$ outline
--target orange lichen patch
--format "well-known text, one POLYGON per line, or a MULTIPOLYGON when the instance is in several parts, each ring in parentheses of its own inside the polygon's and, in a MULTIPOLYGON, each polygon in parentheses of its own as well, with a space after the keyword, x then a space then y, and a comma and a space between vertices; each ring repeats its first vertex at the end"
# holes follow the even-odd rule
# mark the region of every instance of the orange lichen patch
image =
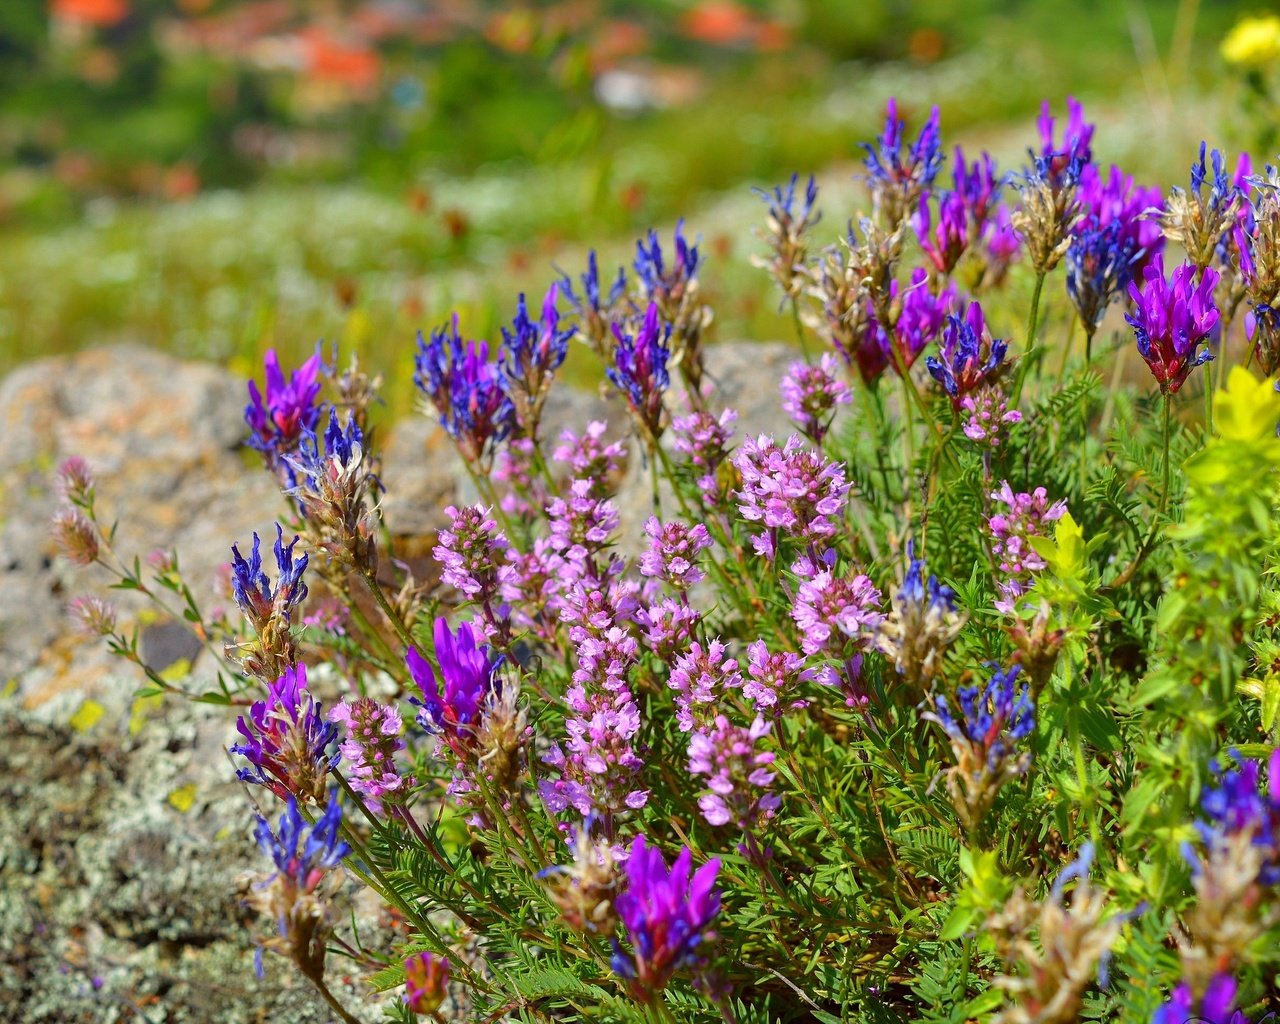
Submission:
POLYGON ((123 20, 129 13, 128 0, 51 0, 50 12, 54 19, 96 26, 111 26, 123 20))

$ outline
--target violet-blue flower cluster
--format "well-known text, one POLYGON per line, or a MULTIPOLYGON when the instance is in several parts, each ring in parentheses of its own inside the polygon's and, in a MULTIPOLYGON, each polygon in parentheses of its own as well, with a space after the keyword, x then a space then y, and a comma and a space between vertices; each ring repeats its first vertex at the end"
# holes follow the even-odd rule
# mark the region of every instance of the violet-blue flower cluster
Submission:
POLYGON ((246 782, 264 786, 282 800, 296 799, 318 803, 324 798, 328 773, 337 767, 341 754, 331 748, 337 738, 337 726, 325 720, 318 701, 306 691, 306 665, 299 664, 269 685, 267 697, 252 704, 248 716, 239 716, 236 727, 245 740, 230 747, 230 751, 245 758, 250 766, 237 770, 237 777, 246 782))
POLYGON ((715 857, 692 874, 692 851, 684 846, 669 870, 661 852, 640 835, 632 842, 626 866, 626 889, 615 902, 631 951, 627 951, 615 941, 612 965, 615 972, 627 981, 630 992, 638 1001, 648 1004, 660 995, 678 970, 700 971, 706 964, 705 949, 716 937, 711 927, 721 907, 721 896, 715 885, 721 861, 715 857))
POLYGON ((1129 295, 1135 307, 1125 318, 1135 332, 1138 349, 1164 394, 1174 394, 1183 386, 1192 369, 1213 358, 1213 354, 1205 343, 1220 320, 1213 293, 1220 275, 1211 268, 1204 269, 1197 280, 1197 269, 1188 262, 1176 268, 1171 279, 1166 280, 1162 258, 1158 257, 1145 269, 1142 287, 1136 281, 1129 284, 1129 295))
POLYGON ((275 586, 263 571, 259 535, 254 533, 251 553, 247 561, 240 553, 236 545, 232 544, 232 586, 234 599, 251 624, 259 633, 274 615, 288 623, 293 613, 307 597, 308 589, 302 578, 308 563, 308 556, 304 554, 294 557, 293 552, 300 538, 296 537, 288 546, 283 545, 283 528, 277 523, 277 539, 273 548, 278 572, 275 586))
POLYGON ((306 430, 314 430, 322 410, 318 400, 322 385, 318 378, 324 365, 319 348, 315 353, 286 379, 274 350, 268 350, 265 359, 265 395, 251 379, 247 386, 250 401, 245 408, 244 419, 250 430, 249 445, 262 453, 273 467, 287 454, 294 450, 306 430))

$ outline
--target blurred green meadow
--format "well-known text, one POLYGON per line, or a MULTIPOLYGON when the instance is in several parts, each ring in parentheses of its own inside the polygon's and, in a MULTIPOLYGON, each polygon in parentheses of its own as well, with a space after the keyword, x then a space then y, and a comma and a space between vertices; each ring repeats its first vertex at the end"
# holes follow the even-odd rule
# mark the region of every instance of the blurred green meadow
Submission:
MULTIPOLYGON (((38 356, 130 340, 251 371, 269 347, 296 359, 323 339, 387 372, 389 406, 408 407, 413 336, 459 311, 465 334, 494 337, 521 290, 542 293, 561 269, 576 274, 593 247, 606 267, 628 261, 636 237, 653 225, 666 237, 682 215, 710 258, 702 281, 716 312, 713 339, 791 337, 766 276, 750 264, 763 208, 749 187, 774 185, 794 171, 819 175, 825 218, 817 238, 832 242, 864 203, 857 182, 858 143, 878 133, 886 98, 896 95, 913 129, 936 101, 947 144, 988 149, 1012 170, 1036 138, 1034 119, 1045 97, 1058 113, 1073 93, 1099 125, 1095 155, 1161 187, 1183 180, 1201 137, 1227 149, 1253 148, 1259 166, 1273 149, 1249 103, 1258 83, 1220 56, 1220 42, 1249 5, 1187 2, 916 2, 810 0, 617 3, 311 3, 300 0, 55 0, 0 7, 0 372, 38 356)), ((584 351, 568 370, 583 380, 598 372, 584 351)))

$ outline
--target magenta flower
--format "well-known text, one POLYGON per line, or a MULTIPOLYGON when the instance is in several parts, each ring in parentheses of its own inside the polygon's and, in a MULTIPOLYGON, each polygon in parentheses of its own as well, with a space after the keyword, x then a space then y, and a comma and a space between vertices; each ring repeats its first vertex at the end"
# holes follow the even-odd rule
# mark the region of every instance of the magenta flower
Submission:
POLYGON ((632 996, 647 1005, 665 989, 677 970, 700 971, 706 964, 702 949, 716 938, 711 926, 720 909, 721 897, 714 884, 721 864, 718 858, 710 860, 691 876, 692 852, 684 846, 669 870, 660 851, 638 835, 630 848, 626 869, 626 887, 615 903, 632 951, 627 952, 615 941, 612 965, 615 972, 627 981, 632 996))
POLYGON ((447 619, 442 616, 436 619, 434 627, 434 646, 443 688, 438 684, 436 672, 414 647, 406 653, 406 661, 411 677, 423 696, 412 701, 421 708, 416 719, 425 730, 440 733, 458 756, 464 760, 473 743, 477 726, 486 700, 500 688, 495 673, 499 663, 484 646, 478 645, 470 623, 459 623, 456 635, 450 630, 447 619))
POLYGON ((406 980, 405 1005, 413 1013, 419 1015, 435 1015, 446 998, 450 974, 450 965, 447 957, 438 957, 428 951, 423 951, 407 957, 403 963, 406 980))
POLYGON ((1007 351, 1007 343, 1003 340, 993 340, 986 324, 981 305, 971 301, 963 317, 948 316, 940 351, 941 359, 930 356, 926 361, 928 371, 950 396, 954 405, 958 407, 962 397, 995 377, 1000 370, 1007 351))
POLYGON ((1139 352, 1150 368, 1163 394, 1175 394, 1182 386, 1193 369, 1214 357, 1208 347, 1200 348, 1220 321, 1213 292, 1220 278, 1216 270, 1206 267, 1196 285, 1196 267, 1187 262, 1176 269, 1171 280, 1165 278, 1162 257, 1158 256, 1145 270, 1143 287, 1132 281, 1129 286, 1129 295, 1135 306, 1134 314, 1126 314, 1126 321, 1134 328, 1139 352))
POLYGON ((916 140, 904 154, 903 147, 905 123, 898 117, 897 100, 892 98, 887 103, 884 128, 875 145, 864 143, 866 176, 876 209, 893 226, 913 211, 922 194, 930 188, 944 160, 941 148, 939 109, 935 106, 916 140))
POLYGON ((718 715, 707 727, 693 732, 688 745, 690 774, 707 777, 708 793, 702 795, 698 802, 705 820, 714 827, 734 822, 739 829, 751 830, 773 815, 781 803, 780 798, 770 790, 775 774, 767 769, 775 759, 774 753, 758 751, 759 742, 771 731, 771 724, 759 715, 749 728, 732 724, 724 715, 718 715))
POLYGON ((816 680, 815 671, 805 668, 805 659, 794 652, 771 653, 764 640, 756 640, 748 646, 747 681, 742 688, 743 696, 753 701, 757 712, 766 713, 779 713, 785 708, 799 708, 807 705, 807 701, 794 698, 794 692, 805 683, 816 680))
POLYGON ((626 464, 627 452, 622 442, 605 442, 605 436, 609 425, 603 421, 591 421, 580 436, 567 429, 561 434, 558 447, 552 452, 552 458, 567 465, 575 479, 585 479, 591 481, 593 497, 605 497, 626 464))
POLYGON ((450 527, 440 531, 433 553, 443 566, 442 581, 474 600, 492 596, 496 591, 501 570, 510 546, 491 515, 492 509, 478 504, 460 509, 452 506, 445 508, 445 514, 450 518, 450 527))
POLYGON ((273 464, 296 448, 305 430, 314 430, 319 420, 321 408, 317 401, 322 385, 318 378, 324 366, 318 347, 315 353, 286 379, 274 349, 267 351, 265 358, 265 396, 254 381, 249 381, 247 387, 250 401, 245 408, 244 418, 251 432, 248 444, 262 453, 273 464))
POLYGON ((385 802, 401 800, 414 780, 399 773, 395 759, 396 753, 406 747, 401 735, 403 726, 400 714, 394 706, 362 696, 350 701, 344 701, 331 708, 328 720, 345 726, 346 738, 340 746, 341 754, 351 767, 347 777, 352 789, 363 796, 370 809, 376 814, 381 813, 385 802))
POLYGON ((1046 490, 1042 486, 1033 492, 1014 493, 1006 480, 999 490, 991 494, 992 499, 1005 505, 1007 510, 990 517, 988 525, 992 538, 992 550, 1003 578, 997 581, 1000 597, 994 606, 1004 613, 1012 613, 1017 599, 1030 585, 1035 574, 1046 568, 1047 564, 1030 544, 1030 538, 1047 535, 1052 524, 1066 513, 1066 501, 1049 504, 1046 490))
POLYGON ((742 680, 737 661, 727 656, 727 647, 718 638, 710 641, 705 648, 696 641, 690 644, 689 649, 675 661, 668 678, 668 687, 677 692, 675 698, 677 723, 681 731, 687 732, 715 717, 721 697, 728 691, 742 687, 742 680))
POLYGON ((849 489, 841 464, 804 447, 799 437, 792 435, 781 448, 770 437, 763 435, 756 439, 747 439, 733 461, 742 477, 738 509, 744 520, 761 524, 768 532, 752 539, 753 546, 758 553, 769 559, 774 558, 780 533, 807 543, 836 534, 843 517, 849 489))
POLYGON ((992 157, 984 151, 972 164, 967 164, 962 148, 958 146, 954 150, 953 173, 954 191, 960 196, 974 229, 980 232, 993 212, 1005 182, 996 172, 996 166, 992 157))
POLYGON ((292 797, 320 802, 325 795, 327 774, 338 765, 341 754, 328 750, 337 738, 337 728, 324 720, 318 701, 306 691, 306 667, 300 663, 269 685, 267 698, 252 703, 247 717, 242 715, 237 720, 236 728, 245 740, 230 747, 231 753, 242 755, 251 765, 236 771, 242 781, 264 786, 282 800, 292 797))
POLYGON ((930 197, 926 192, 912 217, 912 224, 922 251, 940 274, 948 274, 953 270, 969 245, 970 238, 967 221, 965 197, 958 192, 942 192, 938 197, 938 224, 933 226, 930 210, 930 197))
POLYGON ((973 442, 981 447, 994 450, 1002 444, 1008 432, 1007 428, 1022 421, 1022 414, 1017 410, 1008 410, 1003 392, 997 387, 986 387, 961 398, 960 409, 970 414, 963 427, 963 433, 973 442))
POLYGON ((643 638, 647 646, 665 663, 673 663, 681 653, 687 650, 696 636, 701 617, 698 611, 682 601, 668 598, 658 603, 639 610, 636 615, 637 624, 644 630, 643 638))
POLYGON ((619 522, 618 511, 612 502, 595 495, 592 480, 576 479, 570 483, 566 496, 554 498, 546 510, 549 523, 551 543, 567 562, 581 566, 581 572, 590 571, 596 557, 611 541, 619 522))
POLYGON ((607 368, 606 376, 625 396, 633 416, 650 438, 656 439, 662 432, 663 395, 669 384, 667 364, 670 353, 668 346, 670 326, 660 324, 658 304, 650 302, 642 322, 633 334, 614 322, 612 329, 616 343, 613 366, 607 368))
POLYGON ((828 568, 800 584, 793 605, 792 616, 801 633, 801 648, 808 655, 824 653, 841 654, 851 644, 862 649, 871 643, 884 617, 880 611, 881 595, 867 576, 862 574, 838 577, 828 568))
POLYGON ((448 326, 434 329, 428 341, 419 332, 414 381, 438 416, 440 424, 455 441, 463 458, 470 462, 491 461, 496 445, 507 437, 516 426, 515 408, 507 391, 503 375, 497 363, 489 361, 489 347, 484 341, 463 340, 458 330, 458 318, 456 313, 448 326))
MULTIPOLYGON (((921 267, 913 271, 910 283, 901 296, 900 312, 894 326, 893 339, 904 367, 910 368, 924 349, 936 338, 956 306, 957 296, 955 285, 950 284, 935 296, 929 285, 927 272, 921 267)), ((896 302, 898 294, 897 281, 891 286, 891 294, 896 302)))
POLYGON ((1055 120, 1051 114, 1048 99, 1043 102, 1041 116, 1036 120, 1042 143, 1041 152, 1036 160, 1037 172, 1056 189, 1066 183, 1078 180, 1082 169, 1092 159, 1091 142, 1095 129, 1094 125, 1085 121, 1081 104, 1073 97, 1067 97, 1068 119, 1064 129, 1061 146, 1055 142, 1055 120))
POLYGON ((852 396, 849 386, 839 375, 838 365, 833 354, 824 353, 816 366, 800 362, 792 363, 780 384, 783 408, 804 434, 817 445, 821 444, 829 429, 837 406, 851 404, 852 396))
POLYGON ((705 504, 712 506, 718 505, 726 495, 717 474, 728 455, 738 414, 733 409, 724 409, 718 417, 706 411, 698 411, 673 420, 673 448, 687 457, 705 504))
POLYGON ((645 523, 644 529, 651 542, 640 558, 639 568, 642 575, 660 579, 675 590, 683 592, 706 577, 696 563, 698 553, 710 547, 712 542, 705 525, 699 523, 692 526, 675 520, 664 523, 651 516, 645 523))

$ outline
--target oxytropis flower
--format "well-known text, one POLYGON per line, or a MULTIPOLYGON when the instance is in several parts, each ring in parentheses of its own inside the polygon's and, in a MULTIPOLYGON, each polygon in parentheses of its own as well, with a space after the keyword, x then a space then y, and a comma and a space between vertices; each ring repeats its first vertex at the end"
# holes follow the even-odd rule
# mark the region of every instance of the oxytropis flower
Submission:
POLYGON ((458 330, 458 319, 456 313, 448 326, 432 330, 429 341, 419 333, 414 380, 437 415, 441 425, 455 441, 463 458, 487 469, 491 464, 496 445, 507 437, 516 426, 515 409, 506 388, 503 374, 497 363, 489 361, 489 347, 484 341, 463 340, 458 330))
POLYGON ((265 396, 252 379, 248 384, 249 402, 245 409, 244 418, 250 429, 249 445, 262 453, 270 466, 276 468, 283 456, 294 451, 306 430, 315 430, 322 409, 317 402, 322 386, 318 378, 324 366, 319 349, 286 379, 274 350, 268 350, 265 357, 265 396))
POLYGON ((626 273, 620 266, 606 298, 602 293, 596 252, 592 250, 588 254, 587 270, 580 276, 581 294, 576 293, 569 275, 563 273, 559 284, 567 300, 577 315, 582 335, 602 358, 609 359, 611 346, 610 323, 615 319, 626 290, 626 273))
POLYGON ((850 404, 852 397, 848 384, 841 378, 835 358, 831 353, 824 353, 816 366, 798 362, 792 364, 780 384, 783 408, 806 437, 820 446, 829 429, 837 406, 850 404))
POLYGON ((341 755, 351 767, 348 776, 352 789, 363 796, 367 805, 375 813, 382 813, 384 803, 394 803, 403 799, 414 780, 399 773, 396 764, 396 753, 405 748, 401 716, 394 706, 362 696, 334 705, 329 714, 330 722, 342 724, 346 730, 346 738, 340 747, 341 755))
POLYGON ((660 323, 658 305, 651 301, 642 322, 633 333, 614 322, 612 329, 616 342, 613 365, 606 369, 607 378, 625 395, 629 409, 646 444, 655 444, 663 429, 663 396, 670 383, 667 364, 670 354, 668 343, 671 327, 660 323))
POLYGON ((1208 267, 1201 272, 1197 283, 1197 269, 1188 262, 1176 269, 1171 280, 1166 280, 1162 257, 1158 258, 1144 270, 1144 282, 1141 289, 1136 281, 1129 284, 1129 295, 1135 306, 1134 312, 1126 315, 1126 321, 1134 328, 1139 352, 1150 368, 1163 394, 1174 394, 1182 387, 1192 369, 1213 358, 1208 346, 1201 347, 1220 320, 1213 292, 1219 279, 1218 272, 1208 267))
POLYGON ((422 951, 406 958, 403 964, 406 980, 404 1003, 412 1013, 420 1015, 435 1015, 446 999, 450 973, 448 957, 438 956, 428 951, 422 951))
POLYGON ((923 194, 931 187, 944 159, 941 149, 939 109, 935 106, 916 140, 905 154, 903 148, 905 123, 899 118, 896 99, 891 98, 887 104, 884 128, 875 145, 865 143, 861 146, 867 154, 864 163, 876 213, 892 229, 915 210, 923 194))
POLYGON ((941 359, 929 356, 925 362, 929 373, 945 390, 957 408, 964 396, 976 390, 979 386, 993 381, 1002 368, 1002 364, 1007 351, 1007 343, 1003 340, 993 340, 987 327, 981 306, 978 302, 970 302, 964 317, 948 316, 940 349, 941 359))
POLYGON ((314 543, 340 565, 361 571, 373 572, 377 569, 376 512, 369 503, 380 487, 365 454, 363 434, 353 414, 349 416, 344 427, 339 424, 337 413, 331 411, 323 442, 310 430, 305 431, 296 454, 285 456, 285 472, 291 481, 285 493, 294 498, 301 514, 315 530, 314 543))
POLYGON ((1004 393, 999 387, 993 385, 981 388, 963 397, 960 402, 960 409, 969 414, 962 429, 966 437, 980 447, 993 451, 1003 443, 1007 434, 1007 428, 1022 421, 1021 411, 1008 409, 1004 393))
POLYGON ((895 667, 898 673, 921 694, 928 692, 949 646, 964 625, 964 616, 956 609, 954 592, 931 575, 926 578, 924 560, 915 558, 913 546, 909 543, 907 552, 910 563, 901 586, 892 597, 890 613, 881 621, 876 645, 895 667))
POLYGON ((293 796, 302 801, 321 802, 326 794, 328 772, 337 767, 341 754, 330 749, 337 737, 337 727, 325 721, 317 700, 306 691, 306 666, 298 663, 269 685, 266 699, 253 702, 248 715, 237 718, 237 729, 245 740, 230 747, 230 751, 247 759, 251 767, 237 769, 237 776, 243 781, 264 786, 284 801, 293 796))
POLYGON ((748 646, 747 679, 742 688, 742 696, 753 701, 757 712, 777 714, 788 708, 799 708, 807 705, 807 701, 797 697, 796 692, 804 683, 816 681, 816 672, 805 667, 805 658, 794 652, 770 652, 765 640, 756 640, 748 646))
POLYGON ((992 549, 1002 576, 996 583, 1000 596, 994 606, 1005 614, 1013 611, 1018 597, 1028 588, 1035 574, 1044 569, 1047 564, 1030 544, 1030 538, 1047 535, 1049 525, 1066 513, 1066 500, 1050 504, 1045 488, 1037 488, 1032 492, 1014 492, 1006 480, 991 497, 1005 506, 1006 510, 990 516, 988 525, 992 538, 992 549))
POLYGON ((447 619, 442 616, 436 619, 434 626, 434 647, 439 666, 439 676, 415 648, 410 648, 405 657, 411 677, 421 692, 417 722, 428 731, 440 734, 461 761, 467 762, 474 751, 479 720, 488 699, 499 688, 495 672, 499 663, 486 647, 479 645, 470 623, 460 623, 455 634, 450 629, 447 619))
POLYGON ((560 328, 560 313, 557 308, 558 286, 553 284, 544 299, 540 320, 535 323, 529 316, 524 293, 519 294, 516 314, 510 329, 501 328, 504 340, 499 353, 499 365, 505 384, 505 389, 512 401, 516 421, 526 437, 536 438, 543 406, 555 375, 567 355, 569 342, 576 328, 560 328))
POLYGON ((1199 1024, 1250 1024, 1242 1012, 1233 1010, 1237 991, 1237 983, 1232 975, 1220 973, 1213 976, 1203 993, 1197 999, 1189 985, 1184 982, 1175 987, 1168 999, 1151 1018, 1151 1024, 1188 1024, 1193 1021, 1199 1024))
POLYGON ((807 544, 834 535, 843 517, 849 489, 841 465, 804 446, 798 436, 792 435, 781 448, 770 437, 762 435, 757 439, 747 439, 733 460, 741 476, 738 511, 745 520, 762 525, 768 532, 753 538, 753 547, 762 556, 773 559, 781 535, 807 544))
POLYGON ((277 524, 277 539, 274 546, 278 575, 274 586, 263 571, 259 537, 255 532, 250 556, 246 560, 232 544, 231 586, 234 599, 257 635, 253 640, 241 644, 233 652, 247 671, 265 681, 278 679, 297 663, 297 643, 290 629, 293 616, 307 596, 308 590, 302 579, 309 557, 304 554, 295 558, 293 552, 299 540, 296 536, 289 545, 283 545, 283 529, 277 524))
POLYGON ((768 259, 753 258, 753 263, 766 269, 782 291, 784 299, 798 299, 807 281, 805 267, 808 250, 807 233, 821 219, 815 208, 818 190, 815 179, 810 175, 801 201, 797 203, 798 174, 793 173, 786 186, 776 186, 770 191, 753 189, 768 205, 767 228, 763 236, 771 248, 768 259))
POLYGON ((720 865, 719 859, 712 859, 692 874, 692 852, 684 846, 669 870, 661 852, 640 835, 632 843, 626 865, 626 887, 615 903, 631 951, 615 942, 612 965, 616 973, 626 980, 632 996, 646 1005, 659 996, 677 971, 693 971, 696 977, 706 966, 704 948, 716 938, 711 928, 722 901, 715 884, 720 865))
POLYGON ((1018 751, 1018 744, 1032 733, 1035 723, 1035 708, 1026 683, 1018 684, 1020 665, 1004 670, 993 664, 991 680, 984 686, 968 686, 957 689, 955 706, 944 696, 937 696, 936 711, 925 716, 941 725, 950 742, 956 764, 946 772, 948 792, 958 815, 967 828, 976 828, 992 805, 1003 783, 1025 772, 1030 764, 1030 754, 1018 751))
POLYGON ((259 818, 255 834, 260 846, 273 862, 277 871, 264 884, 253 889, 252 902, 276 921, 277 934, 260 943, 255 964, 261 977, 261 950, 269 949, 293 960, 306 977, 317 983, 323 979, 328 939, 332 929, 328 904, 316 891, 329 872, 340 865, 351 849, 338 838, 342 815, 335 789, 322 815, 310 826, 304 821, 292 796, 280 818, 278 831, 274 831, 265 819, 259 818))
POLYGON ((723 715, 718 715, 708 725, 693 732, 688 743, 690 774, 706 777, 708 792, 699 797, 698 803, 704 818, 709 824, 718 826, 733 823, 740 829, 751 830, 773 815, 782 802, 770 789, 775 774, 768 769, 775 759, 774 753, 758 750, 759 742, 771 732, 772 724, 758 715, 749 728, 733 724, 723 715))

